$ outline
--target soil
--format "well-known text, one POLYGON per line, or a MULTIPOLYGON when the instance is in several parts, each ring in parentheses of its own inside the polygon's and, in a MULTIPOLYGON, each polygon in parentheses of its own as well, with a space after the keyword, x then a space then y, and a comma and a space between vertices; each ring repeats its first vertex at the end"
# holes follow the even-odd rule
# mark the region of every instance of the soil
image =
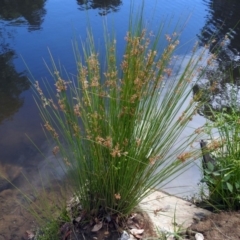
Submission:
POLYGON ((239 211, 237 212, 227 212, 213 213, 201 221, 196 222, 191 225, 192 226, 188 228, 187 233, 188 237, 187 239, 195 240, 194 236, 196 232, 204 234, 203 235, 205 240, 235 240, 240 239, 240 213, 239 211))
MULTIPOLYGON (((75 222, 67 224, 62 229, 61 240, 86 240, 90 239, 103 240, 116 240, 120 238, 123 229, 132 227, 136 229, 144 229, 144 233, 139 235, 139 239, 149 237, 149 236, 153 237, 154 233, 153 229, 154 223, 153 224, 146 213, 136 212, 134 218, 130 219, 121 229, 113 221, 108 223, 109 222, 104 221, 102 227, 99 231, 93 232, 92 231, 97 222, 83 226, 75 222)), ((28 239, 25 231, 34 229, 36 226, 31 216, 25 210, 25 209, 16 204, 16 199, 20 199, 21 196, 13 189, 10 189, 0 192, 0 240, 17 240, 28 239)), ((213 213, 206 217, 205 219, 197 220, 187 229, 186 235, 182 238, 187 239, 195 240, 195 233, 198 232, 203 234, 205 240, 235 240, 240 239, 240 211, 234 212, 227 212, 213 213)))
POLYGON ((7 189, 5 190, 0 192, 0 240, 20 240, 24 239, 26 229, 27 230, 33 228, 36 226, 33 216, 26 211, 22 206, 18 204, 18 200, 20 202, 22 197, 16 190, 12 189, 7 189))
MULTIPOLYGON (((235 240, 240 239, 240 212, 222 212, 220 213, 213 213, 204 219, 200 220, 195 220, 196 222, 191 225, 187 230, 182 239, 188 239, 195 240, 195 233, 202 233, 204 237, 204 240, 235 240)), ((120 239, 121 235, 114 225, 105 223, 101 229, 95 233, 90 230, 94 227, 89 225, 83 229, 72 225, 71 228, 69 225, 68 231, 62 234, 61 239, 68 240, 84 240, 88 239, 107 240, 115 240, 120 239)), ((140 234, 139 236, 132 236, 131 240, 132 239, 147 239, 150 237, 157 237, 153 229, 153 225, 147 215, 142 213, 137 213, 135 219, 132 224, 137 228, 144 229, 144 234, 140 234)))

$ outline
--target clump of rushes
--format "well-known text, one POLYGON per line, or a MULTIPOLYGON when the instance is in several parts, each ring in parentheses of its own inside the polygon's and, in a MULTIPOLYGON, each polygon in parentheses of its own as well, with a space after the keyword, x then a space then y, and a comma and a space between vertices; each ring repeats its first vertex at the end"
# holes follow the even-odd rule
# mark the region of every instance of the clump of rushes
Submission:
POLYGON ((130 21, 129 31, 125 36, 126 45, 124 54, 121 62, 118 66, 116 54, 116 39, 106 36, 105 41, 106 51, 104 56, 106 60, 100 62, 101 55, 96 51, 92 34, 88 35, 87 44, 82 44, 83 56, 77 51, 78 47, 75 47, 75 53, 78 73, 76 79, 63 79, 53 62, 56 94, 49 98, 45 96, 38 82, 34 83, 40 97, 38 102, 45 128, 49 132, 56 144, 53 150, 54 155, 61 154, 64 163, 75 195, 79 197, 82 208, 94 217, 100 217, 118 215, 122 217, 127 216, 150 191, 172 177, 194 160, 196 156, 196 149, 192 148, 185 150, 195 142, 197 134, 193 134, 187 138, 179 139, 180 135, 196 113, 198 108, 195 98, 191 100, 191 82, 196 75, 198 64, 204 53, 194 57, 194 51, 187 63, 180 69, 173 68, 172 55, 179 43, 178 34, 174 33, 170 35, 164 36, 161 27, 154 35, 144 28, 142 13, 136 22, 130 21))

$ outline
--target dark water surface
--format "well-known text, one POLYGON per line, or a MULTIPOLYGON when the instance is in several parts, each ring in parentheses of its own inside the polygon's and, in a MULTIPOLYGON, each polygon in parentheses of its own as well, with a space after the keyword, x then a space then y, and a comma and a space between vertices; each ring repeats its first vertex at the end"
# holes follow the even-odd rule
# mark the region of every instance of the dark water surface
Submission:
MULTIPOLYGON (((21 168, 28 173, 41 164, 41 160, 35 148, 26 135, 30 137, 46 153, 50 155, 51 151, 46 143, 41 127, 41 122, 31 91, 26 67, 22 59, 26 62, 34 77, 41 82, 42 77, 52 79, 44 64, 43 59, 48 63, 50 62, 48 48, 55 60, 61 62, 68 72, 75 75, 76 71, 71 42, 75 38, 84 40, 86 36, 86 30, 89 19, 97 45, 101 46, 103 39, 103 21, 107 21, 109 26, 114 26, 120 55, 124 48, 124 38, 128 25, 131 1, 127 0, 74 0, 70 1, 62 0, 14 0, 8 1, 0 0, 0 170, 13 179, 17 176, 16 171, 21 168)), ((229 37, 228 44, 223 48, 218 60, 219 64, 233 61, 235 66, 239 64, 240 54, 240 25, 236 26, 240 18, 240 0, 233 0, 152 0, 145 3, 146 22, 154 30, 166 17, 173 22, 165 29, 166 33, 172 33, 176 24, 183 25, 184 21, 188 20, 180 40, 182 46, 177 53, 181 55, 187 54, 197 39, 204 46, 214 33, 217 42, 222 40, 227 33, 229 37)), ((180 178, 181 185, 196 185, 200 177, 198 167, 194 167, 180 178)), ((196 128, 205 122, 203 117, 198 116, 194 121, 196 128)), ((142 1, 134 1, 136 6, 142 1)), ((1 188, 0 183, 0 191, 6 187, 1 188)), ((179 178, 175 184, 179 182, 179 178)))

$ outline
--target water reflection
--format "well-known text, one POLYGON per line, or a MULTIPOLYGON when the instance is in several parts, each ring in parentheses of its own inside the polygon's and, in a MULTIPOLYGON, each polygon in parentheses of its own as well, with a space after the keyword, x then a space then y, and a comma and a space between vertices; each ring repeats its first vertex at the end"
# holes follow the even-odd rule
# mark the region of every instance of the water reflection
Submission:
POLYGON ((239 103, 236 98, 238 95, 238 90, 240 83, 239 79, 240 75, 239 69, 240 63, 240 18, 239 14, 240 10, 240 0, 202 0, 208 7, 208 14, 206 17, 206 22, 199 35, 198 35, 201 45, 209 44, 210 39, 210 52, 214 53, 217 49, 218 56, 211 70, 207 71, 205 75, 205 79, 201 82, 198 85, 195 89, 196 94, 200 89, 204 91, 203 101, 206 101, 208 104, 202 107, 201 113, 207 117, 211 117, 211 109, 221 110, 223 107, 228 109, 233 104, 239 103))
POLYGON ((13 114, 17 112, 19 108, 23 105, 24 101, 24 99, 20 97, 21 93, 26 90, 30 88, 30 83, 27 78, 27 77, 22 74, 24 73, 17 73, 12 62, 14 55, 14 51, 10 50, 9 51, 3 52, 0 51, 0 107, 0 124, 6 119, 10 119, 13 114))
POLYGON ((224 40, 225 36, 228 36, 229 39, 226 41, 221 50, 219 58, 219 62, 227 62, 232 61, 239 62, 240 58, 240 44, 239 46, 240 38, 240 18, 239 14, 240 10, 240 0, 203 0, 208 7, 209 8, 207 18, 205 25, 202 29, 200 34, 198 36, 200 41, 203 45, 207 44, 214 34, 216 42, 211 44, 211 50, 213 51, 215 45, 220 42, 224 40))
POLYGON ((7 0, 0 0, 0 21, 1 19, 7 21, 8 21, 13 25, 22 25, 26 24, 29 25, 29 30, 36 30, 40 29, 42 23, 44 18, 45 13, 46 15, 46 9, 45 11, 44 7, 46 0, 36 0, 32 1, 24 0, 21 1, 17 0, 5 1, 7 0))
POLYGON ((79 9, 82 10, 95 9, 99 9, 99 15, 105 15, 111 12, 115 12, 119 10, 121 8, 119 7, 122 3, 122 1, 120 0, 77 0, 78 5, 80 6, 79 9))

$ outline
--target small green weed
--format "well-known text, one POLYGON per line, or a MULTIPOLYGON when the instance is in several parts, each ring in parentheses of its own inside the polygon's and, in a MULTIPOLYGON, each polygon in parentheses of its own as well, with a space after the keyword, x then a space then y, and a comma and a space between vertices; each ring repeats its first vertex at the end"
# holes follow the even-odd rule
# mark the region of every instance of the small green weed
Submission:
MULTIPOLYGON (((176 220, 176 207, 175 207, 173 219, 172 221, 173 231, 170 231, 162 230, 158 228, 156 228, 157 236, 159 237, 155 238, 153 238, 151 239, 162 240, 166 240, 170 238, 171 236, 171 238, 176 240, 180 240, 184 239, 184 236, 186 232, 186 229, 184 229, 183 224, 178 224, 176 220)), ((149 240, 150 240, 150 238, 148 239, 149 240)))
POLYGON ((67 223, 71 222, 71 220, 67 211, 66 208, 62 208, 62 211, 60 212, 58 217, 54 217, 52 218, 46 219, 46 222, 41 224, 41 228, 40 228, 36 231, 35 238, 37 240, 59 240, 61 236, 60 229, 61 225, 65 224, 63 223, 67 223))
POLYGON ((54 220, 56 221, 51 221, 41 227, 42 228, 38 230, 35 237, 36 240, 50 240, 48 239, 55 240, 59 240, 60 238, 59 232, 60 226, 58 222, 58 221, 54 220))
POLYGON ((210 162, 208 163, 204 172, 204 177, 203 181, 207 183, 209 190, 209 200, 212 205, 219 209, 238 210, 240 207, 240 123, 240 119, 238 110, 234 104, 231 108, 231 112, 226 112, 224 108, 221 112, 212 112, 214 118, 214 122, 208 123, 207 127, 210 133, 212 129, 216 129, 220 137, 217 138, 211 135, 212 139, 211 143, 209 143, 207 147, 209 151, 212 151, 213 157, 215 160, 214 164, 210 162))

